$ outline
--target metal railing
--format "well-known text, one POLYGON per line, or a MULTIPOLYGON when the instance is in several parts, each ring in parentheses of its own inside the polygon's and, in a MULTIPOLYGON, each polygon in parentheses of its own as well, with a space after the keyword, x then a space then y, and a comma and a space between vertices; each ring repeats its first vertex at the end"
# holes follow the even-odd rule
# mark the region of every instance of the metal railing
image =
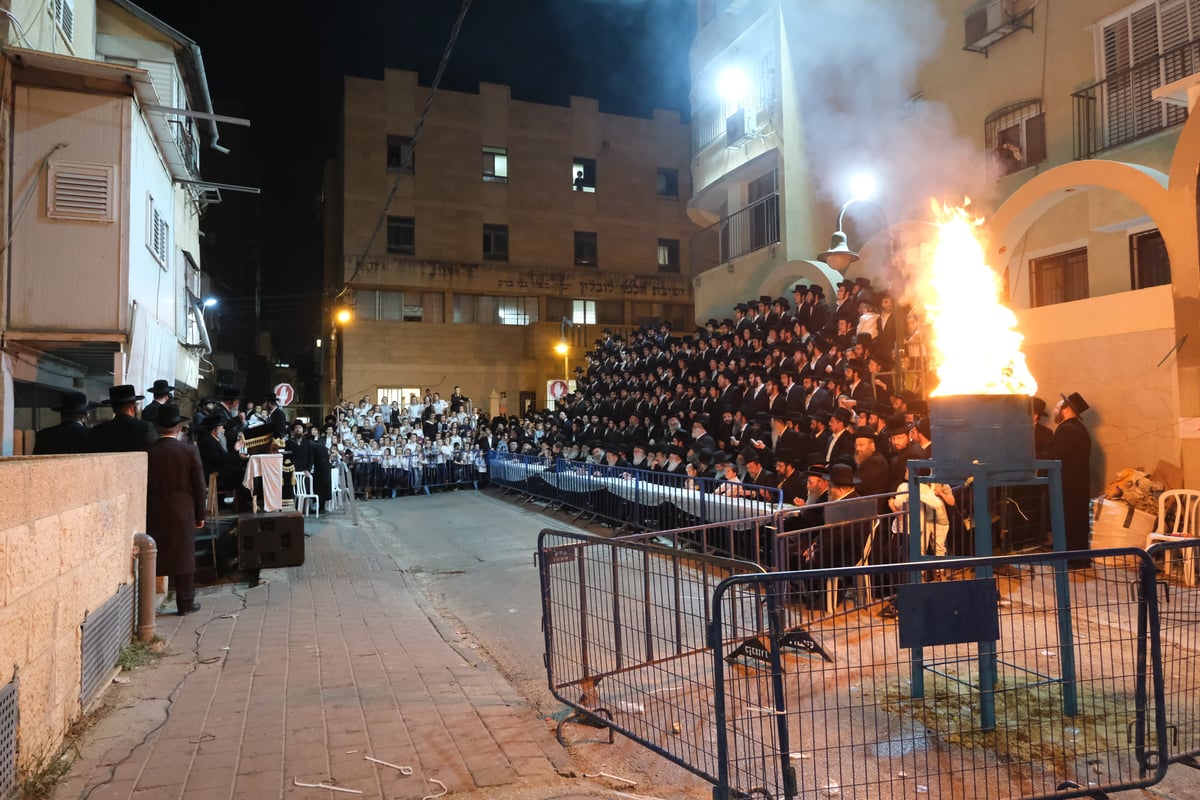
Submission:
POLYGON ((195 177, 199 175, 199 146, 197 140, 192 134, 188 120, 174 120, 169 120, 177 147, 191 175, 195 177))
POLYGON ((771 194, 693 235, 689 248, 692 271, 694 275, 779 242, 781 237, 778 194, 771 194))
MULTIPOLYGON (((771 516, 782 507, 782 494, 778 488, 753 486, 663 472, 493 452, 488 456, 488 476, 491 483, 525 496, 527 500, 542 500, 552 509, 571 509, 576 511, 575 519, 583 517, 602 520, 636 531, 644 530, 663 531, 701 525, 722 525, 758 539, 759 518, 771 516)), ((699 545, 708 552, 731 552, 718 547, 715 540, 699 545)))
POLYGON ((1152 93, 1160 87, 1200 71, 1200 39, 1193 40, 1111 75, 1072 94, 1074 106, 1074 158, 1079 159, 1089 158, 1098 153, 1182 123, 1187 120, 1188 108, 1160 102, 1152 97, 1152 93))
POLYGON ((1162 779, 1170 762, 1193 763, 1200 744, 1195 626, 1197 542, 1087 552, 1093 567, 1068 574, 1067 562, 1079 552, 939 560, 944 580, 923 581, 928 562, 766 573, 741 562, 720 562, 641 542, 543 530, 539 550, 548 675, 554 695, 586 720, 632 738, 713 783, 716 800, 738 797, 938 797, 1013 798, 1093 796, 1152 785, 1162 779), (862 608, 847 614, 807 615, 796 588, 811 584, 871 582, 896 571, 908 576, 895 592, 898 617, 878 616, 862 608), (1185 585, 1164 590, 1153 560, 1170 552, 1184 557, 1185 585), (726 568, 731 575, 712 588, 714 572, 726 568))

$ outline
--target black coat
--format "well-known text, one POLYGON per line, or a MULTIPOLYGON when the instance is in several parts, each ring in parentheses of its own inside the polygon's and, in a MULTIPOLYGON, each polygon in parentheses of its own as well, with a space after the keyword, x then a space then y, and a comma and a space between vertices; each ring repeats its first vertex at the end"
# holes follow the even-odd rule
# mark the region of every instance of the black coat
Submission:
POLYGON ((1069 550, 1083 550, 1089 547, 1090 483, 1090 469, 1091 437, 1086 427, 1076 418, 1070 418, 1060 423, 1053 433, 1050 457, 1062 462, 1062 480, 1066 543, 1069 550))
POLYGON ((145 451, 154 440, 155 434, 150 424, 136 417, 118 413, 114 418, 92 428, 90 434, 92 452, 100 453, 109 452, 132 452, 145 451))
POLYGON ((209 474, 217 473, 217 487, 222 490, 233 489, 240 485, 244 474, 243 465, 239 456, 235 452, 229 452, 221 447, 221 443, 210 434, 206 432, 201 434, 197 441, 198 450, 206 479, 209 474))
POLYGON ((198 449, 194 446, 170 437, 161 437, 148 449, 147 532, 157 543, 156 574, 160 576, 188 575, 195 572, 195 538, 196 524, 205 521, 206 501, 205 479, 198 449))
POLYGON ((36 432, 33 455, 59 454, 75 454, 92 452, 89 429, 81 422, 73 421, 64 421, 56 425, 44 428, 36 432))

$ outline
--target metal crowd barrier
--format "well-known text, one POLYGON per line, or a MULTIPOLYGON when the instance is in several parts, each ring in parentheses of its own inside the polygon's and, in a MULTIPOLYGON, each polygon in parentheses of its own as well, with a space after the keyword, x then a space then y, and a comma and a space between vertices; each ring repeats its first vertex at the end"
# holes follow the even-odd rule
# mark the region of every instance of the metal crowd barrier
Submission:
MULTIPOLYGON (((757 572, 762 568, 752 563, 724 559, 649 544, 546 529, 539 535, 538 554, 549 687, 554 696, 575 711, 558 726, 561 741, 566 722, 599 724, 626 736, 710 781, 716 780, 720 766, 714 738, 691 735, 696 725, 714 725, 712 658, 706 642, 713 611, 711 604, 717 584, 730 575, 757 572)), ((758 621, 743 621, 744 626, 763 626, 761 601, 753 599, 726 609, 726 616, 741 620, 744 614, 758 621)))
POLYGON ((467 488, 477 489, 482 474, 478 465, 481 458, 476 454, 464 452, 463 457, 442 463, 428 463, 410 456, 401 456, 394 466, 385 466, 375 461, 358 461, 351 464, 356 490, 365 496, 388 497, 412 493, 428 494, 432 491, 467 488))
POLYGON ((769 569, 771 564, 772 542, 778 517, 773 515, 739 519, 736 524, 713 524, 693 526, 662 531, 654 530, 622 534, 620 540, 626 542, 642 542, 675 549, 683 549, 707 555, 723 556, 756 563, 769 569))
POLYGON ((542 500, 551 508, 575 509, 577 518, 599 519, 635 530, 667 530, 692 526, 725 523, 737 529, 749 526, 748 520, 777 512, 782 507, 782 492, 777 488, 750 486, 676 474, 512 454, 490 453, 488 461, 489 480, 506 491, 524 495, 527 501, 542 500))
POLYGON ((1175 543, 1148 553, 1135 549, 1092 551, 1093 568, 1068 572, 1066 563, 1080 552, 938 559, 939 580, 931 582, 928 561, 760 574, 744 562, 720 563, 698 555, 634 541, 543 531, 539 544, 548 671, 552 691, 579 714, 629 736, 714 783, 716 800, 755 797, 970 797, 982 799, 1091 796, 1149 786, 1161 780, 1170 761, 1193 762, 1198 743, 1195 644, 1196 589, 1171 585, 1160 606, 1154 557, 1192 547, 1175 543), (902 574, 893 591, 899 618, 881 617, 873 606, 820 615, 802 607, 805 587, 878 580, 902 574), (710 591, 709 564, 736 572, 710 591))
POLYGON ((1186 541, 1156 543, 1146 551, 1148 556, 1155 564, 1162 563, 1163 568, 1158 585, 1158 600, 1162 669, 1165 692, 1163 711, 1167 731, 1166 748, 1169 762, 1200 768, 1200 628, 1200 587, 1197 580, 1197 568, 1200 564, 1200 538, 1186 541), (1182 573, 1176 577, 1170 572, 1173 567, 1181 567, 1182 573))

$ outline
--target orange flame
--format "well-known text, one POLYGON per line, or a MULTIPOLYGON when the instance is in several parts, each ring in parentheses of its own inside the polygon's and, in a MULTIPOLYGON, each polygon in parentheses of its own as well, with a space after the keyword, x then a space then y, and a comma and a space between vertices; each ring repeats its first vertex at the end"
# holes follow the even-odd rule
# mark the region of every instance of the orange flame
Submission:
POLYGON ((1017 320, 1013 311, 1000 302, 1000 286, 997 274, 987 265, 977 232, 984 220, 970 216, 966 208, 939 207, 935 200, 933 207, 939 233, 930 276, 931 300, 926 306, 932 329, 932 346, 939 383, 932 396, 983 394, 1034 394, 1038 386, 1027 367, 1021 348, 1023 337, 1016 329, 1017 320))

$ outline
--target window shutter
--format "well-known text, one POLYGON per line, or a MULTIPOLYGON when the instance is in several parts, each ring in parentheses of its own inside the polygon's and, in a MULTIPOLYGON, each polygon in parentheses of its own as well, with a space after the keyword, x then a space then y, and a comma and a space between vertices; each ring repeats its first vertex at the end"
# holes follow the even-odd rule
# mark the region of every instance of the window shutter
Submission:
POLYGON ((62 10, 61 25, 64 35, 68 42, 73 42, 74 15, 73 0, 62 0, 62 10))
POLYGON ((1130 20, 1132 51, 1132 65, 1136 65, 1155 58, 1159 55, 1159 47, 1157 17, 1156 9, 1152 4, 1131 14, 1130 20))
POLYGON ((1025 122, 1025 165, 1031 165, 1040 163, 1046 160, 1047 155, 1045 123, 1045 114, 1041 113, 1029 118, 1025 122))
POLYGON ((1189 41, 1188 9, 1185 0, 1162 0, 1160 6, 1161 42, 1162 50, 1166 51, 1189 41))
POLYGON ((1104 69, 1106 77, 1111 77, 1117 73, 1131 66, 1129 36, 1129 19, 1123 19, 1104 29, 1103 35, 1104 51, 1104 69))
POLYGON ((113 195, 114 169, 112 165, 58 161, 50 163, 49 170, 47 201, 47 216, 52 218, 112 222, 115 217, 114 210, 115 204, 113 195))

